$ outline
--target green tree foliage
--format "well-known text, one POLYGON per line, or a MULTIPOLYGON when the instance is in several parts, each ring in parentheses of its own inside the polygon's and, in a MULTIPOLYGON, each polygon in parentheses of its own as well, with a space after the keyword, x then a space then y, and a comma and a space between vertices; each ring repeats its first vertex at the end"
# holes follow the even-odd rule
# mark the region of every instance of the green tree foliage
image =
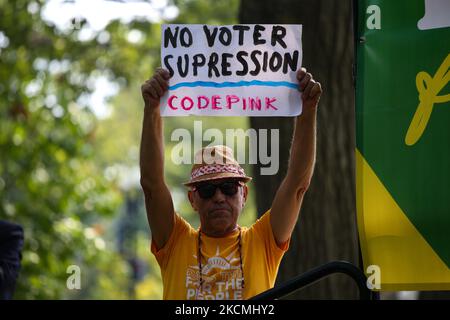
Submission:
POLYGON ((239 7, 239 1, 235 0, 173 0, 174 4, 179 8, 180 13, 176 19, 170 23, 191 24, 213 24, 217 25, 236 24, 239 7))

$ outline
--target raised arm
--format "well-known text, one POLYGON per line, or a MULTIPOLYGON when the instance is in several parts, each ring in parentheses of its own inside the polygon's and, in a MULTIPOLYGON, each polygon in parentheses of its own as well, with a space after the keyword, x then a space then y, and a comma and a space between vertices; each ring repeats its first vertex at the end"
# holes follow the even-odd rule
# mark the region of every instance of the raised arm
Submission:
POLYGON ((318 103, 322 92, 321 85, 313 79, 311 74, 307 72, 305 68, 301 68, 297 73, 297 77, 299 81, 299 89, 302 93, 303 109, 301 115, 295 118, 293 139, 290 152, 289 166, 285 177, 276 193, 272 206, 271 213, 271 222, 272 228, 276 241, 279 245, 286 242, 291 236, 296 224, 300 210, 304 195, 308 188, 313 174, 316 152, 316 116, 318 103))
POLYGON ((163 69, 158 69, 152 78, 148 80, 141 86, 141 90, 145 105, 144 112, 142 133, 140 151, 140 157, 141 185, 144 192, 146 209, 148 220, 152 234, 153 241, 158 249, 162 248, 168 240, 174 227, 175 216, 172 198, 164 179, 164 153, 163 126, 159 108, 161 96, 167 91, 168 85, 169 73, 163 69))

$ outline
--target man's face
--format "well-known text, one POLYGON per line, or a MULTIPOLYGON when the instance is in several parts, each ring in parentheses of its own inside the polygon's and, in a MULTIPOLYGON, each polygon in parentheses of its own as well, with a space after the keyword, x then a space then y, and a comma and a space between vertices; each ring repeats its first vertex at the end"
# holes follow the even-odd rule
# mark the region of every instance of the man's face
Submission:
POLYGON ((219 179, 197 184, 193 189, 187 193, 192 206, 200 215, 201 227, 202 231, 209 236, 214 236, 218 237, 223 236, 232 231, 236 226, 238 217, 244 206, 247 198, 248 189, 246 185, 235 179, 219 179), (233 195, 230 194, 237 190, 237 192, 233 195))

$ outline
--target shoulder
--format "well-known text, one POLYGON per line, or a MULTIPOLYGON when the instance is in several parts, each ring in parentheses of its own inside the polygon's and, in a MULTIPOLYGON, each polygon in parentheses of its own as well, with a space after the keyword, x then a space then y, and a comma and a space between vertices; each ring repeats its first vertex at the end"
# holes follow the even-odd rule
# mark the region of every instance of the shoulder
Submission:
POLYGON ((4 255, 9 255, 15 251, 20 251, 23 245, 23 241, 24 237, 23 233, 23 229, 20 225, 6 221, 0 220, 0 247, 2 248, 1 252, 0 257, 4 255))
POLYGON ((190 223, 178 213, 176 211, 175 216, 175 223, 174 232, 180 234, 184 234, 188 236, 196 235, 199 232, 195 229, 194 229, 190 223))
POLYGON ((20 225, 10 222, 2 220, 0 220, 0 235, 2 238, 7 237, 22 236, 23 234, 23 229, 20 225))
POLYGON ((191 226, 191 224, 182 217, 179 213, 175 212, 175 221, 174 226, 169 237, 168 241, 160 248, 157 247, 152 238, 152 252, 157 253, 161 251, 165 251, 164 249, 170 248, 174 246, 179 242, 194 235, 198 232, 191 226))
POLYGON ((261 216, 248 228, 244 227, 242 228, 243 234, 251 235, 252 234, 256 234, 260 236, 261 236, 269 230, 266 228, 270 228, 270 213, 271 209, 269 209, 261 216))
POLYGON ((272 228, 271 219, 271 207, 263 215, 257 219, 253 225, 245 231, 247 237, 263 242, 267 247, 271 248, 276 251, 285 252, 289 247, 289 240, 284 243, 280 245, 277 244, 274 235, 272 228))

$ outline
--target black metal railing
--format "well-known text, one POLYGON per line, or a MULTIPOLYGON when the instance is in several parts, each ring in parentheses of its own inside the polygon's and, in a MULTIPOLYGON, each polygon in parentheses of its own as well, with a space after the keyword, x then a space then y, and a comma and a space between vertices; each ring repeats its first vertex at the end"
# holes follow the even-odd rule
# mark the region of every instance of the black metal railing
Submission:
POLYGON ((295 291, 310 285, 324 278, 333 274, 340 273, 350 276, 356 283, 359 289, 360 300, 379 300, 379 293, 369 290, 366 284, 366 277, 362 270, 358 268, 354 265, 348 262, 342 261, 333 261, 306 272, 273 288, 259 294, 251 298, 250 300, 269 300, 278 299, 287 295, 295 291))

